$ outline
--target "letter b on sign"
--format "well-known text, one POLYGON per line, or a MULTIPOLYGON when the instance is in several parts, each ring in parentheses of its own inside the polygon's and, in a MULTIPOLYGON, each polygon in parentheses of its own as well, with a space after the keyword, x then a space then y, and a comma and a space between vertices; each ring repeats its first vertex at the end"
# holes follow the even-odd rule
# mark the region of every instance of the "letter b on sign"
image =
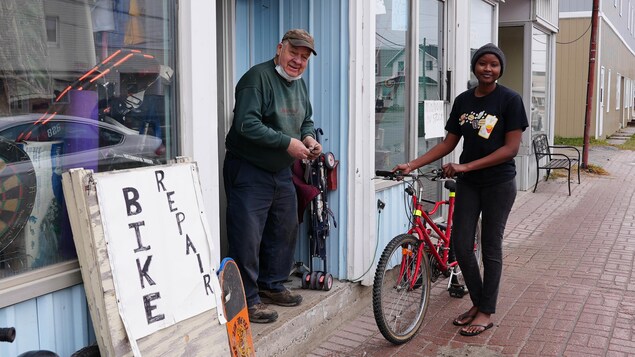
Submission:
POLYGON ((127 187, 122 189, 126 206, 127 216, 130 216, 138 214, 142 212, 141 204, 138 202, 139 198, 139 193, 135 188, 127 187))

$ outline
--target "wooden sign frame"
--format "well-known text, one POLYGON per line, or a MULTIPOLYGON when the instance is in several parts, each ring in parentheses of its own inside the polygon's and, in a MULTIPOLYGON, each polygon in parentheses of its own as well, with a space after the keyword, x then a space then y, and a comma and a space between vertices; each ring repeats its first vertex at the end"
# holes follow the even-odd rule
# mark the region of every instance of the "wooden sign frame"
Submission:
MULTIPOLYGON (((73 169, 62 175, 64 194, 76 248, 89 309, 101 355, 106 356, 134 356, 133 350, 119 313, 112 274, 96 192, 91 170, 73 169)), ((215 308, 155 332, 148 336, 135 340, 141 355, 154 356, 226 356, 230 354, 225 327, 220 322, 215 308)))

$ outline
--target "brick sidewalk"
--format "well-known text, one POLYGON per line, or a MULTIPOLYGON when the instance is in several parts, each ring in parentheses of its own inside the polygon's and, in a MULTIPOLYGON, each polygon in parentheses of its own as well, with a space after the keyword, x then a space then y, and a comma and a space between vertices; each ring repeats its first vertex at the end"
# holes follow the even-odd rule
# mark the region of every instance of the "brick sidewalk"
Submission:
POLYGON ((451 298, 445 290, 446 279, 434 284, 424 323, 417 336, 407 344, 395 346, 385 340, 376 327, 370 302, 359 317, 330 332, 308 356, 585 356, 635 356, 635 277, 633 273, 635 254, 635 151, 597 151, 600 162, 593 162, 593 148, 589 157, 589 163, 601 165, 611 176, 596 176, 582 175, 582 184, 572 183, 572 196, 567 196, 566 179, 538 183, 537 193, 519 192, 507 226, 504 244, 504 268, 497 313, 492 316, 493 328, 476 337, 459 336, 459 329, 451 321, 472 306, 467 296, 462 299, 451 298))

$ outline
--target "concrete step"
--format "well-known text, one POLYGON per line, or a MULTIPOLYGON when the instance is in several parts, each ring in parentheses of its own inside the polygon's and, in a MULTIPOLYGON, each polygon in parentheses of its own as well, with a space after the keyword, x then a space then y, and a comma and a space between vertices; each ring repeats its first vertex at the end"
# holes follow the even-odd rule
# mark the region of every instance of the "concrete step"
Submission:
POLYGON ((630 122, 627 127, 623 128, 612 134, 607 137, 607 143, 614 145, 619 145, 623 144, 631 138, 635 133, 635 125, 630 125, 630 122))
POLYGON ((278 320, 270 324, 251 324, 252 332, 257 356, 300 356, 304 354, 321 341, 322 337, 328 334, 344 323, 357 316, 362 309, 368 306, 368 302, 372 291, 371 287, 365 287, 358 283, 335 281, 330 291, 301 289, 301 278, 293 275, 286 285, 290 290, 300 293, 303 297, 303 303, 296 307, 283 307, 271 305, 279 314, 278 320))

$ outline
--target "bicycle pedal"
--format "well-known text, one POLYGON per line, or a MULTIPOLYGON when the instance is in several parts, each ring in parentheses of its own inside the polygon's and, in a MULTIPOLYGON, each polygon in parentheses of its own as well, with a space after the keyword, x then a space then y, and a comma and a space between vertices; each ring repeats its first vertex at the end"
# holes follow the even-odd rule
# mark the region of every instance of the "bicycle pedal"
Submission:
POLYGON ((451 284, 451 285, 448 289, 448 291, 451 297, 460 298, 464 297, 468 292, 468 291, 465 285, 461 284, 451 284))

